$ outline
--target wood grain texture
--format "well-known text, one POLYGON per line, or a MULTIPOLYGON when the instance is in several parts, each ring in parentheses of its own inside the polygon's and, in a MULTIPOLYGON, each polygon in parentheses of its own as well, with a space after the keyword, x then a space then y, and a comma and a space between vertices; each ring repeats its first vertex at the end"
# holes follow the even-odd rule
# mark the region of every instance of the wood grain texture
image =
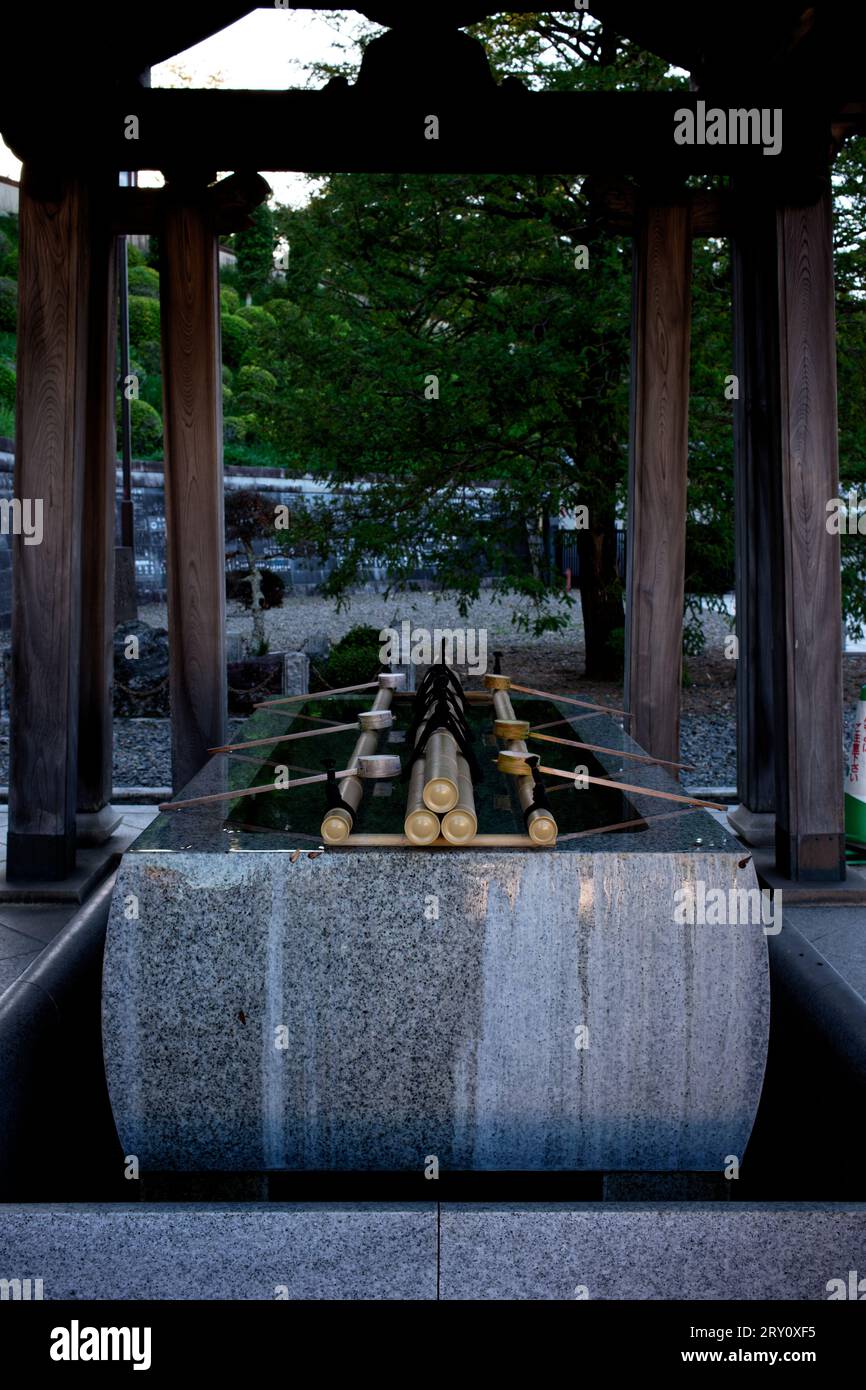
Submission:
POLYGON ((739 381, 739 396, 733 404, 736 584, 736 627, 739 646, 736 668, 737 734, 737 782, 739 802, 755 813, 772 813, 775 808, 775 724, 773 708, 773 628, 774 598, 767 524, 772 514, 770 500, 771 478, 780 467, 778 307, 776 209, 748 185, 737 199, 736 228, 732 243, 734 342, 733 370, 739 381))
POLYGON ((87 399, 82 544, 82 605, 77 806, 80 813, 96 813, 111 800, 112 788, 113 711, 112 706, 113 669, 116 448, 115 402, 117 371, 116 239, 109 228, 107 189, 101 191, 92 222, 87 399))
POLYGON ((88 190, 81 180, 72 177, 55 183, 50 201, 37 200, 35 172, 25 165, 21 187, 16 456, 14 492, 17 499, 42 499, 44 535, 41 544, 26 544, 22 535, 13 538, 12 663, 13 696, 10 723, 10 835, 7 871, 10 878, 31 875, 57 878, 74 865, 79 687, 78 682, 85 421, 87 404, 88 298, 90 267, 88 190))
POLYGON ((168 202, 161 238, 161 294, 165 448, 165 485, 173 790, 180 790, 205 763, 209 748, 226 742, 227 692, 225 625, 225 561, 219 297, 216 233, 203 198, 190 194, 186 200, 176 192, 168 202))
POLYGON ((777 768, 777 868, 797 879, 836 880, 844 878, 841 640, 840 540, 826 529, 826 503, 838 493, 835 334, 830 192, 812 206, 780 209, 777 215, 781 418, 781 453, 769 518, 776 534, 774 600, 776 615, 776 707, 781 739, 777 768))
POLYGON ((677 762, 679 754, 682 622, 684 584, 691 300, 691 227, 687 206, 651 206, 643 210, 634 261, 629 481, 625 704, 632 716, 630 735, 652 756, 677 762))

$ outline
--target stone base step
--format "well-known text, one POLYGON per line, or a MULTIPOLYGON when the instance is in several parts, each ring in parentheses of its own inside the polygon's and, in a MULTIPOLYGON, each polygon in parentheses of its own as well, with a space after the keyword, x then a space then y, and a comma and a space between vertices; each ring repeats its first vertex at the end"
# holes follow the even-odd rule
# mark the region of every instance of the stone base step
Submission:
POLYGON ((665 1203, 545 1204, 438 1204, 433 1201, 414 1204, 359 1203, 0 1206, 0 1298, 41 1297, 47 1300, 526 1300, 825 1300, 857 1297, 859 1270, 866 1276, 866 1204, 665 1203))

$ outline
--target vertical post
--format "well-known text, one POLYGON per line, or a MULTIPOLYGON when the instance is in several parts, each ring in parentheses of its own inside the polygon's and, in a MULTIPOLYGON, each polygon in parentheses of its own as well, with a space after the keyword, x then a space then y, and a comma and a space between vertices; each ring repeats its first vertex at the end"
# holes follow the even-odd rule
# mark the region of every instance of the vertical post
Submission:
POLYGON ((120 542, 115 549, 115 583, 114 596, 115 622, 120 625, 135 622, 138 618, 134 542, 134 513, 131 470, 132 456, 131 401, 127 396, 126 387, 130 371, 128 270, 127 237, 123 235, 116 239, 116 274, 119 315, 120 378, 122 383, 120 426, 120 448, 122 468, 122 491, 120 505, 120 542))
POLYGON ((772 513, 770 501, 771 479, 780 467, 779 382, 779 337, 776 208, 749 185, 738 190, 734 234, 732 238, 734 369, 739 390, 734 402, 734 469, 737 637, 737 781, 739 806, 728 815, 733 827, 751 844, 773 843, 775 822, 775 778, 773 698, 773 590, 767 529, 772 513))
POLYGON ((779 465, 774 476, 769 517, 772 521, 775 631, 775 703, 779 737, 776 765, 776 869, 785 876, 808 881, 839 881, 845 877, 843 800, 840 541, 827 530, 827 502, 838 494, 835 339, 831 200, 829 186, 812 206, 780 208, 777 213, 781 439, 779 465))
POLYGON ((227 683, 225 628, 225 559, 218 254, 216 231, 204 189, 190 190, 169 183, 161 244, 161 298, 165 447, 165 487, 173 788, 178 791, 204 765, 208 748, 226 741, 227 683))
POLYGON ((91 242, 91 270, 82 539, 81 635, 77 823, 79 844, 103 843, 120 821, 110 806, 112 788, 113 713, 112 708, 113 662, 116 449, 115 403, 116 393, 116 250, 104 197, 94 209, 91 242))
POLYGON ((632 716, 630 731, 639 744, 656 757, 673 760, 679 757, 679 724, 682 663, 682 621, 684 590, 691 302, 691 220, 687 205, 646 206, 641 212, 635 246, 633 295, 627 587, 625 703, 632 716))
POLYGON ((20 194, 20 243, 15 498, 26 522, 29 507, 34 521, 42 510, 42 533, 13 535, 12 700, 10 719, 10 774, 7 879, 58 880, 72 871, 75 861, 80 624, 81 620, 81 551, 87 388, 90 198, 88 187, 78 176, 54 174, 25 164, 20 194))

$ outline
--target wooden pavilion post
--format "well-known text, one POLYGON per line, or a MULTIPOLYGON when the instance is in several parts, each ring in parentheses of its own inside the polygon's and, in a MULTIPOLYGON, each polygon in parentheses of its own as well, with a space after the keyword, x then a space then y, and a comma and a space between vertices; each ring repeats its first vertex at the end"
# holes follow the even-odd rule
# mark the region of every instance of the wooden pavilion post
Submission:
POLYGON ((780 467, 779 347, 776 206, 748 182, 737 189, 731 246, 733 277, 734 369, 738 391, 734 404, 734 457, 737 659, 737 781, 739 806, 728 815, 733 826, 749 844, 773 843, 775 822, 775 736, 773 710, 773 586, 767 528, 772 513, 770 501, 771 479, 780 467))
POLYGON ((18 534, 13 537, 12 671, 7 879, 61 880, 75 865, 82 526, 85 463, 91 199, 88 186, 80 176, 24 166, 20 197, 20 244, 15 499, 34 520, 42 509, 42 536, 18 534))
POLYGON ((225 558, 218 248, 213 207, 203 183, 194 187, 168 183, 160 245, 165 451, 165 488, 173 789, 180 790, 205 763, 208 749, 227 741, 227 680, 225 622, 225 558))
POLYGON ((775 629, 775 719, 778 732, 776 766, 776 868, 782 875, 800 880, 837 881, 845 878, 843 799, 840 540, 827 529, 827 502, 838 495, 835 339, 831 198, 828 185, 818 201, 808 206, 781 207, 777 214, 781 443, 779 463, 771 480, 770 509, 765 521, 771 532, 775 629))
POLYGON ((116 449, 115 407, 117 375, 116 239, 111 230, 108 197, 100 199, 92 224, 88 380, 85 442, 82 577, 82 608, 78 768, 77 830, 79 844, 103 843, 121 819, 110 805, 112 790, 113 713, 112 704, 113 666, 116 449))
POLYGON ((679 722, 682 661, 682 620, 684 588, 691 296, 691 231, 689 207, 683 203, 645 206, 640 212, 636 232, 633 289, 632 355, 627 577, 625 706, 632 714, 629 732, 651 755, 671 761, 679 758, 679 722))

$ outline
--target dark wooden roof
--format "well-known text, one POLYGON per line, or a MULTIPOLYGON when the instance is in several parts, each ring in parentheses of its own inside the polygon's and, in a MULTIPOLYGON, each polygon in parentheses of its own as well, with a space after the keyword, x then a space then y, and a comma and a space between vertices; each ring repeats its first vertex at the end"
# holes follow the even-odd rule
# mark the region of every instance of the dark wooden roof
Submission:
MULTIPOLYGON (((742 94, 754 105, 756 93, 766 106, 775 93, 790 104, 812 99, 832 115, 835 132, 866 127, 866 78, 862 59, 866 4, 844 0, 765 0, 739 9, 694 0, 686 5, 649 4, 644 0, 591 0, 592 14, 620 34, 690 72, 699 88, 716 96, 742 94), (853 114, 849 122, 837 114, 844 108, 853 114)), ((4 18, 8 58, 0 91, 0 128, 14 147, 21 149, 25 130, 55 128, 62 145, 64 131, 86 104, 98 113, 90 129, 99 145, 99 112, 147 70, 238 20, 257 6, 238 0, 214 0, 203 6, 181 6, 174 0, 150 0, 145 8, 121 5, 100 11, 98 22, 75 6, 50 0, 38 5, 18 0, 4 18)), ((533 12, 533 7, 479 0, 437 0, 431 8, 408 0, 358 0, 357 8, 373 21, 404 31, 402 44, 396 33, 381 41, 368 66, 380 100, 387 101, 396 69, 412 79, 413 61, 395 65, 384 60, 392 53, 413 52, 416 30, 418 57, 434 68, 444 96, 451 92, 463 49, 447 41, 443 28, 467 25, 495 12, 533 12), (392 75, 383 85, 379 73, 392 75)), ((345 6, 294 4, 296 10, 338 10, 345 6)))
MULTIPOLYGON (((863 65, 858 40, 863 34, 865 5, 846 0, 816 0, 809 6, 801 0, 764 0, 746 7, 717 6, 711 3, 649 4, 644 0, 592 0, 591 13, 648 49, 691 71, 725 68, 729 81, 745 70, 753 71, 789 62, 797 51, 831 60, 854 72, 863 65)), ((152 0, 143 8, 123 4, 98 10, 99 21, 78 7, 53 0, 37 5, 16 1, 4 17, 4 31, 9 40, 7 54, 15 55, 6 72, 21 65, 30 80, 65 75, 65 85, 75 85, 77 73, 100 74, 102 83, 113 70, 134 74, 168 58, 225 27, 257 7, 242 0, 212 0, 208 5, 184 6, 173 0, 152 0)), ((489 0, 437 0, 432 7, 408 0, 358 0, 355 8, 382 25, 427 29, 434 23, 466 25, 498 12, 534 12, 538 6, 493 3, 489 0)), ((338 11, 346 5, 293 4, 297 10, 338 11)))

